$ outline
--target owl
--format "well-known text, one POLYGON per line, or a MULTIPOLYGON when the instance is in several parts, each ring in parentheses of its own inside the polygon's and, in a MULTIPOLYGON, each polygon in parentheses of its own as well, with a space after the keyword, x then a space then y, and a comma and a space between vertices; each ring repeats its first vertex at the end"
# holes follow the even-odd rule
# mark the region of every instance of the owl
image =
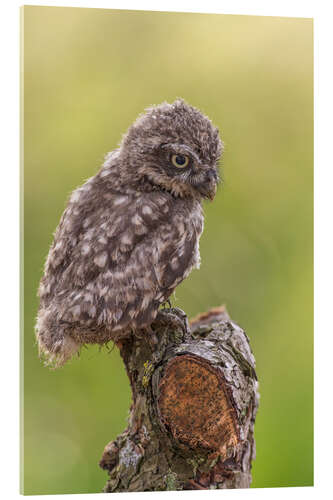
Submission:
POLYGON ((207 117, 180 98, 173 103, 164 103, 147 109, 130 127, 117 149, 108 154, 100 170, 72 193, 56 231, 46 262, 38 293, 40 300, 36 326, 36 336, 40 353, 44 355, 47 363, 56 367, 62 365, 86 343, 104 343, 118 340, 149 328, 157 316, 160 306, 165 303, 178 285, 200 264, 199 239, 203 229, 202 200, 214 198, 219 180, 218 162, 222 152, 222 144, 218 131, 207 117))

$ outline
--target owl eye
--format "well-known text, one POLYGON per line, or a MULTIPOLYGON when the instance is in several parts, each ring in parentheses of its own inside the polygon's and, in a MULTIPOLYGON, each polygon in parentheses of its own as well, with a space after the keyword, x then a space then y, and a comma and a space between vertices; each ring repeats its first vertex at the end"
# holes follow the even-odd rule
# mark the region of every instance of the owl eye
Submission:
POLYGON ((181 154, 173 154, 171 157, 171 161, 174 166, 178 168, 185 168, 189 163, 189 157, 186 156, 181 154))

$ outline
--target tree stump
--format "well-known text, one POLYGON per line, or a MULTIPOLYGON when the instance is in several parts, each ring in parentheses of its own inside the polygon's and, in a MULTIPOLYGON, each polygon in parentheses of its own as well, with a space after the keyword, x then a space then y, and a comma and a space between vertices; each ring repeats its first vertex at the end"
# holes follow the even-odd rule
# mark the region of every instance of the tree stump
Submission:
POLYGON ((255 458, 254 425, 259 399, 255 363, 245 332, 230 319, 224 307, 218 307, 198 316, 189 325, 185 314, 178 308, 166 309, 151 327, 158 339, 155 345, 145 336, 140 339, 134 336, 121 341, 118 345, 127 370, 132 390, 132 402, 127 429, 105 448, 100 464, 110 474, 104 492, 130 492, 173 490, 239 488, 249 488, 251 481, 251 462, 255 458))

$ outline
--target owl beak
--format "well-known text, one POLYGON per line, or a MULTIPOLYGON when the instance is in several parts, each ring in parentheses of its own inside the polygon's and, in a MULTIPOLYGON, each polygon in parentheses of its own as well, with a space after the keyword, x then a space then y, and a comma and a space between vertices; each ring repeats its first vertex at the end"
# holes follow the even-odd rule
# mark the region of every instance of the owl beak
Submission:
POLYGON ((217 191, 217 184, 218 180, 217 173, 214 171, 210 171, 208 175, 207 180, 205 183, 200 184, 197 188, 200 193, 204 198, 209 199, 213 201, 217 191))
POLYGON ((212 183, 207 193, 208 198, 209 198, 212 202, 215 197, 217 190, 217 185, 214 181, 214 183, 212 183))
POLYGON ((199 192, 204 198, 209 199, 210 199, 212 202, 216 194, 217 189, 217 185, 216 182, 211 182, 209 183, 202 184, 198 186, 197 187, 197 188, 199 192))

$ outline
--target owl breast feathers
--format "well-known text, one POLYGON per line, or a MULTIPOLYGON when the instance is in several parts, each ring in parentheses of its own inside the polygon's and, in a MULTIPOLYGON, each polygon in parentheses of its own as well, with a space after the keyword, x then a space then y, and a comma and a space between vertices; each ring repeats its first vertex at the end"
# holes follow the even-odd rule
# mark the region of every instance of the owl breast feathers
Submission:
POLYGON ((55 233, 39 288, 40 303, 36 327, 36 333, 40 351, 45 354, 47 362, 56 366, 62 365, 85 343, 103 343, 124 337, 150 326, 156 317, 160 305, 166 301, 179 283, 187 277, 193 267, 200 267, 199 239, 203 229, 202 199, 214 197, 218 180, 217 164, 223 147, 218 133, 208 118, 182 100, 170 104, 165 103, 151 108, 137 119, 124 137, 119 149, 109 154, 100 171, 72 194, 55 233))

